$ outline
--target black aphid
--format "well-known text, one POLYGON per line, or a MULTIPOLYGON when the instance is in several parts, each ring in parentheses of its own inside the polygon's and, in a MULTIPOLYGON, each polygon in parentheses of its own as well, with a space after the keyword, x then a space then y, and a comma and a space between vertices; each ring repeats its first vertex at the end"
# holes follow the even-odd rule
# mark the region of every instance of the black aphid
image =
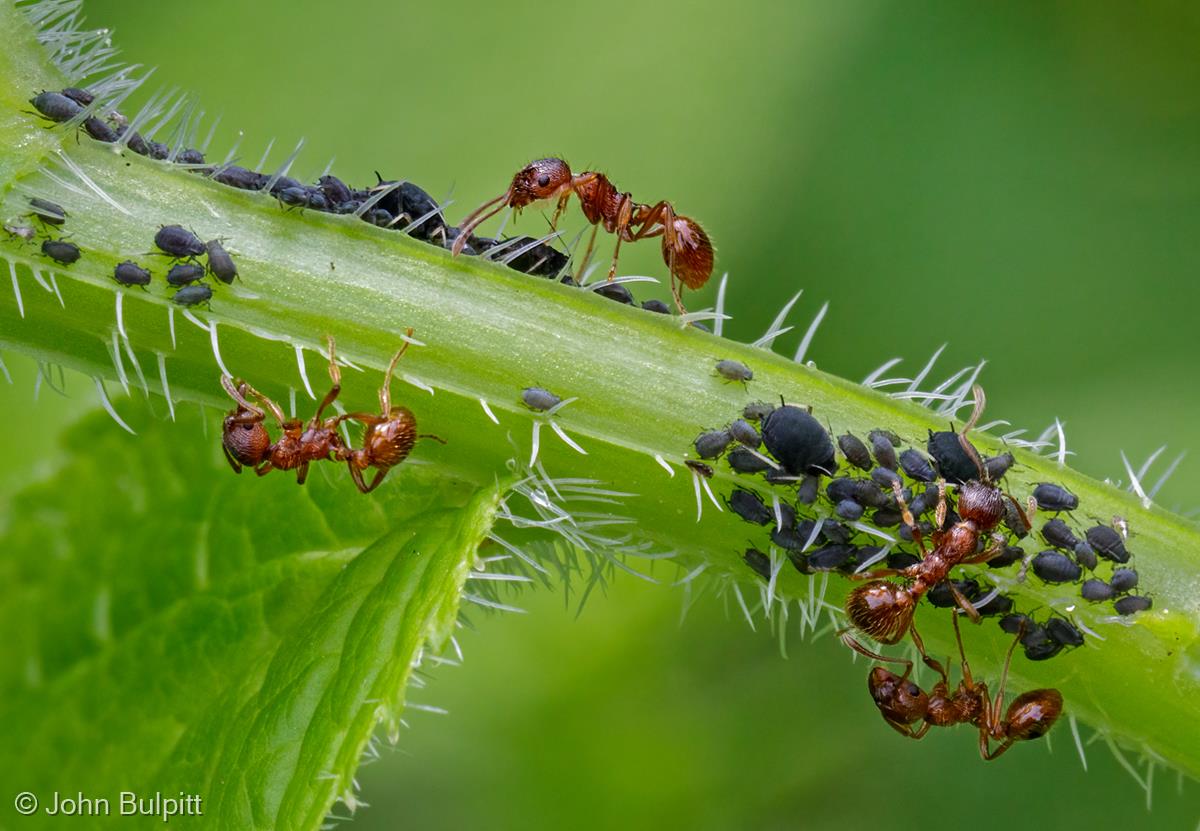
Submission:
POLYGON ((775 405, 767 402, 753 402, 746 405, 743 409, 743 418, 752 422, 759 422, 776 409, 775 405))
POLYGON ((50 225, 61 226, 67 217, 67 212, 60 205, 44 199, 34 197, 29 199, 31 210, 29 214, 44 223, 50 225))
POLYGON ((95 100, 93 94, 89 91, 85 89, 74 87, 69 87, 62 90, 61 94, 84 107, 88 106, 95 100))
POLYGON ((1110 582, 1110 586, 1114 592, 1121 593, 1128 592, 1137 587, 1139 578, 1138 574, 1135 570, 1128 568, 1117 568, 1113 572, 1110 582))
POLYGON ((170 147, 164 143, 151 140, 146 140, 146 145, 149 157, 158 160, 166 160, 170 154, 170 147))
POLYGON ((80 104, 60 92, 43 91, 29 101, 40 114, 49 120, 62 123, 68 121, 82 112, 83 108, 80 104))
POLYGON ((739 473, 750 474, 759 473, 770 469, 770 464, 762 457, 743 447, 738 447, 729 451, 726 458, 731 468, 739 473))
POLYGON ((1035 574, 1047 583, 1066 583, 1078 581, 1082 575, 1082 569, 1070 557, 1058 551, 1048 550, 1036 554, 1032 561, 1032 567, 1035 574))
POLYGON ((1081 587, 1081 596, 1086 600, 1093 602, 1105 601, 1111 599, 1114 595, 1113 588, 1102 580, 1095 578, 1085 580, 1081 587))
MULTIPOLYGON (((958 605, 950 586, 951 581, 944 580, 928 590, 927 597, 932 605, 941 608, 950 608, 958 605)), ((955 588, 969 600, 977 599, 982 593, 979 583, 972 578, 952 581, 955 588)))
POLYGON ((903 515, 899 509, 889 508, 880 508, 873 513, 871 520, 878 528, 889 528, 899 526, 903 520, 903 515))
POLYGON ((1132 595, 1127 595, 1114 602, 1114 609, 1119 615, 1126 616, 1139 612, 1149 610, 1153 604, 1151 597, 1132 595))
POLYGON ((973 602, 973 604, 980 615, 986 617, 1009 614, 1014 606, 1014 601, 1009 597, 1000 593, 996 593, 984 602, 973 602))
POLYGON ((727 503, 731 510, 744 520, 751 523, 764 526, 772 522, 774 515, 773 510, 766 505, 757 493, 737 487, 729 496, 727 503))
POLYGON ((341 180, 335 176, 331 175, 324 175, 318 179, 318 185, 326 198, 332 205, 340 205, 349 201, 353 198, 350 188, 341 180))
POLYGON ((1086 532, 1086 539, 1098 555, 1105 558, 1118 563, 1128 562, 1129 554, 1125 547, 1124 541, 1119 533, 1109 526, 1099 525, 1089 528, 1086 532))
POLYGON ((1018 539, 1024 539, 1028 534, 1030 529, 1027 523, 1028 518, 1024 514, 1023 510, 1012 498, 1005 498, 1004 502, 1005 508, 1005 515, 1002 521, 1005 528, 1018 539))
POLYGON ((1013 635, 1021 635, 1023 639, 1036 628, 1040 628, 1028 615, 1021 613, 1014 613, 1003 617, 998 623, 999 627, 1008 634, 1013 635))
POLYGON ((849 432, 838 437, 837 442, 843 454, 851 465, 865 471, 870 469, 873 465, 870 453, 866 445, 857 437, 849 432))
POLYGON ((634 299, 630 291, 623 284, 615 282, 602 282, 591 290, 595 293, 601 296, 626 305, 633 305, 634 299))
POLYGON ((90 116, 84 120, 83 125, 84 130, 94 139, 106 143, 112 143, 117 141, 120 136, 117 130, 102 119, 96 116, 90 116))
POLYGON ((702 459, 714 459, 719 457, 727 448, 733 439, 728 430, 714 430, 701 433, 693 442, 697 455, 702 459))
POLYGON ((815 571, 826 571, 838 569, 844 566, 857 554, 856 546, 845 544, 831 544, 810 552, 807 556, 809 568, 815 571))
POLYGON ((1098 563, 1096 553, 1088 543, 1084 541, 1078 541, 1073 549, 1076 561, 1080 565, 1084 568, 1090 570, 1094 570, 1098 563))
POLYGON ((899 475, 892 469, 885 466, 880 466, 872 469, 871 474, 871 481, 879 487, 891 492, 894 484, 902 484, 899 475))
POLYGON ((830 480, 826 487, 826 493, 830 500, 835 503, 850 499, 855 499, 858 487, 857 482, 860 481, 850 477, 837 477, 830 480))
MULTIPOLYGON (((526 274, 550 278, 558 275, 568 263, 568 256, 547 243, 538 243, 524 251, 507 262, 508 267, 526 274)), ((523 237, 513 244, 509 250, 514 252, 534 242, 533 238, 523 237)))
POLYGON ((898 467, 898 462, 895 449, 900 443, 899 437, 890 431, 879 429, 869 431, 868 438, 875 458, 878 465, 895 471, 898 467))
POLYGON ((850 521, 856 521, 861 518, 864 512, 863 506, 858 503, 851 500, 845 500, 836 504, 834 508, 835 513, 841 518, 850 521))
POLYGON ((132 261, 128 260, 117 265, 114 270, 114 279, 119 283, 126 286, 144 286, 149 284, 151 280, 151 275, 149 271, 132 261))
POLYGON ((980 473, 974 462, 963 448, 957 433, 950 431, 934 432, 930 430, 926 449, 942 477, 951 483, 958 484, 978 478, 980 473))
POLYGON ((1039 508, 1046 511, 1071 511, 1076 509, 1079 504, 1078 498, 1063 487, 1052 483, 1041 483, 1036 486, 1033 492, 1033 496, 1039 508))
POLYGON ((994 483, 1002 479, 1015 463, 1015 458, 1011 452, 1006 452, 999 455, 987 458, 984 462, 985 469, 989 480, 994 483))
POLYGON ((61 265, 70 265, 81 258, 81 250, 74 244, 64 240, 54 240, 48 239, 43 241, 41 248, 43 254, 61 265))
POLYGON ((522 403, 531 410, 542 412, 550 409, 561 403, 560 397, 549 391, 538 387, 531 387, 522 389, 522 403))
MULTIPOLYGON (((895 505, 893 491, 890 485, 882 486, 877 478, 873 475, 871 480, 861 479, 856 479, 854 489, 854 500, 866 507, 875 508, 887 508, 895 505)), ((878 468, 875 470, 887 470, 878 468)))
POLYGON ((936 473, 932 465, 926 457, 916 449, 910 448, 900 452, 899 461, 901 468, 908 477, 916 481, 927 483, 932 482, 936 477, 936 473))
POLYGON ((730 424, 728 431, 734 440, 745 446, 757 449, 761 443, 761 437, 759 433, 750 423, 743 419, 737 419, 730 424))
POLYGON ((1069 551, 1073 550, 1079 541, 1065 522, 1057 517, 1046 522, 1043 526, 1042 535, 1046 542, 1054 547, 1069 551))
POLYGON ((796 492, 796 499, 799 504, 810 505, 815 502, 819 494, 819 486, 820 482, 819 477, 812 475, 807 475, 801 480, 796 492))
POLYGON ((224 248, 220 240, 209 240, 205 245, 207 253, 207 268, 217 279, 226 284, 231 284, 238 275, 237 267, 232 258, 224 248))
POLYGON ((775 410, 762 421, 762 436, 765 446, 790 475, 800 475, 808 473, 831 475, 836 469, 834 446, 830 434, 808 411, 792 405, 784 405, 775 410))
POLYGON ((920 558, 911 553, 902 551, 894 551, 889 553, 886 559, 886 564, 887 568, 899 570, 907 568, 920 562, 920 558))
MULTIPOLYGON (((1035 643, 1025 644, 1024 649, 1024 654, 1027 659, 1033 661, 1047 660, 1056 656, 1063 650, 1063 645, 1052 639, 1047 636, 1035 643)), ((1039 627, 1039 631, 1046 632, 1043 628, 1039 627)))
POLYGON ((730 359, 723 359, 716 362, 715 369, 718 375, 727 380, 745 383, 753 379, 753 373, 751 369, 742 362, 730 359))
POLYGON ((197 149, 191 148, 180 151, 176 157, 176 164, 201 165, 206 162, 203 152, 197 149))
POLYGON ((204 267, 195 263, 178 263, 171 267, 166 277, 168 284, 172 286, 184 286, 195 282, 203 278, 206 272, 204 267))
POLYGON ((771 563, 769 557, 759 550, 753 548, 749 548, 744 551, 743 558, 745 563, 761 577, 766 580, 769 580, 771 576, 771 563))
POLYGON ((1060 617, 1050 617, 1044 625, 1045 629, 1051 640, 1065 647, 1078 647, 1083 645, 1084 639, 1083 633, 1069 621, 1060 617))
POLYGON ((213 179, 223 184, 233 187, 246 190, 262 190, 270 178, 263 174, 235 165, 219 168, 212 176, 213 179))
POLYGON ((185 306, 193 306, 210 302, 212 295, 212 291, 210 287, 204 284, 195 284, 181 288, 172 296, 172 300, 177 304, 185 306))
POLYGON ((663 301, 656 299, 651 299, 642 302, 641 307, 645 310, 660 314, 671 314, 670 307, 663 301))
POLYGON ((1000 552, 986 563, 989 568, 1002 568, 1007 567, 1023 559, 1024 555, 1024 550, 1019 546, 1005 546, 1000 552))
POLYGON ((179 225, 167 225, 160 227, 154 238, 155 245, 164 252, 176 258, 194 257, 204 254, 206 250, 204 245, 196 235, 179 225))

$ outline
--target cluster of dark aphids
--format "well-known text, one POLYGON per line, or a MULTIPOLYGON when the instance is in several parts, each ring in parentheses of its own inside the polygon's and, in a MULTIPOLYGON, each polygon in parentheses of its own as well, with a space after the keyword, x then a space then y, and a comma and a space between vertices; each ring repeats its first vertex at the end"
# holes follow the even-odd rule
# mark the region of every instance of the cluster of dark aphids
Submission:
POLYGON ((60 265, 67 266, 79 260, 82 255, 80 248, 72 242, 60 236, 54 237, 54 233, 62 233, 68 214, 61 206, 48 200, 34 197, 29 200, 29 211, 22 217, 4 222, 4 229, 10 236, 32 244, 39 234, 37 226, 41 226, 43 238, 40 245, 41 254, 60 265))
MULTIPOLYGON (((1128 559, 1122 536, 1109 526, 1096 525, 1079 541, 1059 516, 1047 521, 1042 535, 1058 549, 1028 558, 1019 541, 1030 535, 1036 510, 1062 512, 1077 509, 1078 500, 1058 484, 1039 484, 1025 506, 998 486, 1015 462, 1010 453, 984 458, 967 438, 983 409, 983 390, 976 388, 976 409, 962 431, 929 431, 923 452, 886 429, 872 430, 864 440, 850 433, 835 437, 808 409, 788 404, 751 403, 725 426, 700 433, 692 447, 706 465, 722 458, 734 475, 761 477, 761 482, 733 489, 727 500, 730 510, 748 523, 770 529, 769 539, 800 573, 837 572, 858 583, 845 600, 849 626, 840 634, 848 647, 875 660, 905 666, 902 676, 876 666, 869 679, 871 693, 886 722, 903 734, 919 739, 929 727, 968 722, 980 729, 982 755, 992 759, 1016 741, 1043 736, 1061 712, 1061 697, 1056 690, 1037 690, 1018 697, 1004 714, 999 701, 988 703, 986 687, 965 670, 962 682, 952 688, 945 666, 928 655, 913 622, 921 597, 934 607, 951 608, 957 634, 961 614, 978 623, 983 617, 1000 616, 1000 627, 1014 636, 1008 658, 1019 644, 1029 660, 1045 660, 1084 643, 1082 628, 1059 613, 1040 621, 1013 611, 1013 599, 971 577, 951 578, 958 565, 985 565, 993 569, 1020 567, 1015 580, 1023 580, 1028 569, 1047 582, 1078 582, 1083 561, 1092 570, 1100 557, 1124 564, 1128 559), (882 644, 897 644, 907 636, 941 681, 927 694, 909 680, 912 661, 884 656, 859 642, 858 632, 882 644), (1051 555, 1066 559, 1070 567, 1047 568, 1051 555), (881 545, 884 534, 894 543, 881 545), (994 752, 987 741, 1000 742, 994 752)), ((1127 594, 1138 582, 1131 568, 1118 568, 1107 583, 1098 579, 1084 583, 1084 598, 1100 601, 1126 591, 1116 606, 1121 615, 1149 608, 1149 599, 1127 594)), ((766 581, 777 567, 760 545, 746 549, 742 559, 766 581)), ((736 366, 717 368, 724 377, 737 376, 736 366)))
MULTIPOLYGON (((353 188, 334 175, 322 175, 316 184, 305 184, 289 176, 265 174, 232 164, 210 165, 202 151, 192 148, 173 149, 130 130, 127 118, 116 110, 96 111, 83 118, 79 125, 92 138, 103 143, 124 143, 132 152, 158 160, 174 162, 193 172, 237 189, 268 192, 287 209, 311 210, 334 214, 352 215, 381 228, 404 231, 413 238, 447 249, 456 248, 467 255, 481 255, 492 252, 511 268, 527 274, 555 279, 570 285, 578 285, 571 274, 566 273, 569 257, 549 244, 527 237, 494 239, 468 233, 461 241, 459 228, 448 225, 439 205, 428 193, 414 183, 386 180, 377 173, 377 183, 367 188, 353 188)), ((43 118, 56 123, 69 123, 84 115, 96 98, 86 89, 70 88, 59 91, 43 91, 29 101, 43 118)), ((607 282, 595 288, 596 293, 621 303, 634 305, 634 299, 628 288, 618 282, 607 282)), ((207 286, 185 286, 174 299, 187 305, 206 302, 212 295, 207 286)), ((640 304, 643 309, 664 314, 671 310, 663 301, 649 300, 640 304)), ((122 275, 131 279, 143 279, 135 264, 122 275)), ((53 250, 68 243, 52 243, 53 250)))
MULTIPOLYGON (((360 412, 324 417, 325 410, 334 404, 341 391, 341 377, 332 336, 329 340, 329 370, 331 387, 308 422, 286 417, 277 403, 244 381, 223 376, 220 383, 237 405, 223 421, 222 449, 233 470, 238 473, 248 466, 260 477, 274 470, 296 470, 298 484, 305 484, 310 464, 323 461, 345 463, 356 487, 364 494, 377 488, 390 469, 402 463, 408 456, 418 439, 429 438, 445 443, 440 437, 417 433, 416 417, 406 407, 392 405, 390 388, 395 368, 409 346, 408 341, 394 354, 379 392, 380 410, 378 415, 360 412), (346 421, 358 423, 363 428, 361 448, 354 448, 338 433, 346 421), (280 437, 274 441, 264 424, 269 412, 280 429, 280 437), (374 470, 374 476, 368 484, 364 476, 367 470, 374 470)), ((406 335, 411 338, 413 330, 409 329, 406 335)))

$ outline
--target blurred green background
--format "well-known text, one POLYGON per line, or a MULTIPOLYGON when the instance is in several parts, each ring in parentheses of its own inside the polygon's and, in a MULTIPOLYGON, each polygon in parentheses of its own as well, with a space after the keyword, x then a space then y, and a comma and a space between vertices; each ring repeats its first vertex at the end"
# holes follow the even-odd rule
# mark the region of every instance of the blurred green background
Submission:
MULTIPOLYGON (((791 350, 821 302, 833 304, 809 356, 823 368, 858 380, 886 358, 905 356, 908 375, 948 341, 938 378, 983 357, 991 412, 1037 432, 1057 415, 1066 423, 1075 466, 1095 476, 1125 479, 1118 450, 1138 462, 1161 444, 1171 445, 1149 479, 1195 440, 1200 335, 1195 264, 1200 217, 1200 12, 1189 4, 798 2, 758 3, 454 4, 288 0, 135 3, 91 0, 90 23, 114 27, 127 59, 159 67, 154 83, 189 88, 224 118, 211 154, 222 158, 237 129, 245 130, 242 163, 255 164, 269 138, 278 137, 271 167, 304 135, 308 146, 292 174, 312 178, 336 155, 335 172, 354 183, 373 182, 372 171, 416 181, 440 199, 453 189, 452 219, 501 191, 514 171, 533 157, 561 154, 578 169, 601 169, 644 202, 665 198, 703 222, 718 246, 718 271, 730 272, 728 335, 752 341, 793 293, 803 287, 798 329, 778 342, 791 350)), ((866 695, 864 663, 852 666, 832 639, 790 646, 791 659, 712 598, 702 599, 679 626, 680 592, 620 579, 575 618, 574 604, 547 592, 522 599, 531 614, 484 618, 461 637, 467 663, 437 671, 412 700, 449 709, 449 718, 412 710, 398 749, 360 772, 364 800, 355 828, 846 828, 881 822, 904 829, 1003 828, 1032 820, 1049 827, 1193 828, 1200 817, 1200 789, 1158 772, 1154 808, 1101 744, 1091 746, 1085 774, 1064 724, 1045 742, 983 765, 966 728, 909 743, 883 725, 866 695)), ((71 379, 71 401, 46 392, 31 406, 32 366, 9 354, 16 385, 0 388, 0 401, 21 427, 48 435, 88 398, 85 383, 71 379)), ((21 443, 0 464, 0 493, 53 461, 50 450, 21 443)), ((1199 506, 1200 464, 1184 464, 1159 497, 1167 506, 1199 506)), ((621 272, 665 276, 655 243, 625 248, 621 272)), ((518 227, 541 234, 545 221, 531 211, 518 227)), ((689 305, 712 303, 711 289, 689 305)))

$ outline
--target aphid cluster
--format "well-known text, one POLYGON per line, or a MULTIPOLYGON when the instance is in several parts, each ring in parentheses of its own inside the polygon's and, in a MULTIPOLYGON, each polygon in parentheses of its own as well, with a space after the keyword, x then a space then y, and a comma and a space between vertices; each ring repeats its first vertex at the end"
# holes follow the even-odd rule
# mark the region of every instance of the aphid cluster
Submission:
POLYGON ((82 257, 82 250, 74 243, 60 236, 53 236, 54 231, 60 233, 68 217, 68 213, 62 206, 45 199, 34 197, 29 199, 29 210, 25 215, 6 221, 3 226, 6 233, 12 238, 32 244, 38 236, 40 226, 43 238, 40 247, 41 254, 61 266, 70 266, 82 257))
MULTIPOLYGON (((956 627, 961 614, 975 622, 995 616, 1029 660, 1045 660, 1084 643, 1084 628, 1058 612, 1039 620, 1014 611, 1014 600, 972 576, 954 574, 960 565, 1015 570, 1012 582, 1020 582, 1030 568, 1041 579, 1078 581, 1081 560, 1094 570, 1097 559, 1127 562, 1123 536, 1109 526, 1095 526, 1079 536, 1057 515, 1043 524, 1042 535, 1071 566, 1055 572, 1042 555, 1028 557, 1021 541, 1030 536, 1036 511, 1061 512, 1078 509, 1078 500, 1059 484, 1040 484, 1024 504, 997 486, 1015 462, 1010 453, 984 458, 967 438, 982 411, 983 393, 976 387, 976 409, 962 431, 929 432, 923 450, 908 445, 890 430, 874 429, 864 439, 847 432, 835 438, 807 408, 753 402, 725 426, 704 431, 693 441, 693 453, 710 464, 721 458, 735 475, 763 477, 734 488, 726 501, 732 512, 748 523, 763 528, 773 546, 801 573, 838 571, 857 583, 844 603, 849 627, 840 634, 847 646, 875 660, 903 665, 902 676, 879 667, 871 673, 871 692, 886 721, 901 732, 919 739, 929 727, 969 722, 980 728, 983 757, 992 759, 1017 739, 1038 737, 1051 727, 1062 708, 1061 695, 1050 689, 1020 695, 1004 712, 1002 677, 999 698, 989 701, 986 686, 971 679, 964 659, 963 680, 953 688, 943 664, 928 655, 913 621, 919 604, 951 609, 956 627), (941 681, 927 694, 909 680, 912 662, 882 655, 860 642, 861 635, 885 645, 910 640, 941 681), (1001 742, 999 750, 989 750, 986 739, 1001 742)), ((1084 598, 1100 602, 1120 595, 1117 611, 1123 615, 1149 607, 1149 600, 1130 593, 1138 581, 1132 569, 1116 568, 1107 582, 1097 579, 1084 584, 1084 598)), ((766 545, 755 545, 743 553, 745 564, 767 581, 779 566, 766 545)))
POLYGON ((701 288, 711 276, 715 251, 704 230, 695 220, 677 213, 669 202, 664 200, 651 205, 635 202, 629 192, 620 193, 604 174, 592 171, 573 174, 566 162, 557 158, 545 158, 531 162, 515 174, 508 189, 499 196, 484 203, 464 220, 461 234, 450 249, 456 254, 465 250, 471 232, 482 222, 504 209, 511 208, 517 211, 539 202, 558 200, 549 226, 554 230, 572 195, 577 197, 584 215, 594 228, 580 270, 585 269, 594 248, 597 230, 602 226, 617 239, 608 275, 609 284, 615 278, 621 243, 660 237, 663 260, 669 269, 672 295, 680 314, 685 313, 681 297, 681 284, 693 290, 701 288))
POLYGON ((392 357, 379 392, 380 410, 378 414, 358 412, 326 417, 323 412, 336 401, 341 389, 341 378, 331 337, 329 343, 329 369, 331 387, 308 422, 285 417, 279 405, 244 381, 223 376, 220 383, 238 406, 223 419, 222 450, 234 471, 240 473, 244 466, 252 468, 259 477, 275 470, 296 470, 298 484, 304 484, 311 463, 321 461, 344 462, 357 488, 364 493, 372 491, 381 483, 389 470, 405 461, 418 439, 429 438, 445 443, 438 436, 417 433, 416 417, 405 406, 392 406, 390 388, 396 365, 407 349, 408 341, 392 357), (343 440, 339 430, 346 421, 356 422, 363 427, 360 447, 356 449, 343 440), (273 441, 265 425, 268 411, 281 429, 279 438, 273 441), (364 474, 373 469, 375 473, 368 484, 364 474))
MULTIPOLYGON (((59 91, 43 91, 29 100, 39 115, 49 122, 79 127, 96 141, 124 146, 136 154, 175 164, 232 188, 269 193, 285 210, 309 210, 356 217, 377 227, 404 232, 418 240, 469 255, 485 256, 524 273, 579 285, 568 271, 569 257, 545 241, 529 237, 491 238, 472 235, 473 222, 462 229, 448 225, 441 206, 424 189, 409 181, 386 180, 377 173, 375 185, 354 188, 332 174, 325 174, 309 185, 281 172, 270 175, 231 163, 211 164, 199 148, 172 147, 139 134, 124 115, 115 109, 102 110, 95 96, 86 89, 70 88, 59 91)), ((675 214, 668 203, 647 206, 620 202, 629 195, 616 195, 616 202, 608 204, 614 189, 601 174, 581 174, 573 179, 596 177, 580 184, 578 192, 588 220, 596 224, 602 222, 622 240, 662 236, 664 255, 676 276, 695 289, 704 283, 712 269, 712 249, 702 229, 692 220, 675 214)), ((592 288, 597 294, 633 306, 634 297, 622 283, 608 281, 592 288)), ((176 295, 177 301, 188 305, 204 302, 212 295, 207 286, 187 284, 176 295)), ((649 300, 640 305, 650 312, 669 313, 669 308, 659 300, 649 300)), ((68 249, 52 244, 46 256, 69 255, 68 249)), ((185 268, 175 275, 183 281, 192 271, 185 268)), ((209 253, 209 267, 221 278, 209 253)), ((122 276, 138 277, 130 268, 122 276)))

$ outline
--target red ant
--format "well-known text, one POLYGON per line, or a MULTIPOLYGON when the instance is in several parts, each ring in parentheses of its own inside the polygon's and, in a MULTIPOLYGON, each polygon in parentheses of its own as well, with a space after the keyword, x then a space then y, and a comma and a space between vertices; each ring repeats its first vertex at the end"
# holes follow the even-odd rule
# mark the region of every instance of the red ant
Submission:
POLYGON ((236 473, 240 473, 243 466, 252 468, 260 477, 274 469, 297 470, 297 484, 305 483, 310 462, 331 459, 342 461, 349 451, 336 431, 343 417, 322 419, 322 413, 340 394, 340 370, 336 362, 334 340, 329 337, 329 369, 332 385, 307 425, 296 419, 286 419, 278 404, 243 381, 235 382, 224 374, 221 379, 222 386, 239 406, 224 419, 222 445, 225 456, 236 473), (273 444, 263 423, 265 419, 264 408, 270 411, 282 430, 281 438, 273 444), (257 399, 261 406, 250 403, 249 396, 257 399))
POLYGON ((701 226, 693 219, 676 213, 672 205, 664 199, 653 206, 634 202, 630 193, 620 193, 603 173, 583 172, 574 176, 565 161, 555 158, 535 160, 518 172, 506 192, 482 205, 464 220, 460 233, 451 249, 454 256, 461 252, 474 228, 506 207, 521 209, 536 202, 553 199, 559 200, 549 226, 553 231, 573 192, 578 197, 585 217, 594 227, 583 262, 584 268, 590 259, 599 227, 618 236, 608 276, 610 281, 615 277, 621 243, 662 236, 662 256, 670 271, 672 294, 680 314, 685 314, 679 282, 693 290, 701 288, 711 276, 714 263, 713 246, 701 226))
MULTIPOLYGON (((369 493, 378 487, 390 469, 404 461, 411 451, 417 439, 431 438, 445 445, 445 440, 433 434, 416 434, 416 418, 408 408, 391 405, 390 387, 396 365, 407 350, 409 343, 407 339, 393 357, 386 371, 384 382, 379 391, 380 414, 360 413, 348 413, 340 418, 354 420, 364 425, 361 450, 349 449, 345 456, 352 479, 362 493, 369 493), (377 470, 369 486, 364 480, 363 472, 372 467, 377 470)), ((410 328, 406 331, 406 337, 411 338, 414 330, 410 328)))
MULTIPOLYGON (((898 483, 892 484, 903 518, 922 554, 921 561, 904 569, 884 569, 854 575, 850 578, 871 580, 850 592, 844 604, 851 626, 883 644, 896 644, 909 633, 926 664, 941 672, 940 665, 926 655, 923 643, 913 624, 915 609, 922 596, 931 588, 945 581, 955 566, 985 563, 1003 550, 1002 541, 992 540, 981 552, 977 550, 980 537, 993 531, 1005 515, 1007 495, 988 481, 985 465, 966 437, 982 413, 985 402, 983 391, 977 384, 974 388, 975 408, 958 439, 962 447, 978 468, 980 480, 968 480, 960 487, 957 508, 961 521, 943 531, 947 512, 944 481, 938 480, 939 498, 935 512, 937 530, 933 532, 933 551, 928 551, 921 533, 902 495, 898 483), (906 582, 899 584, 876 578, 901 575, 906 582)), ((978 611, 952 582, 947 582, 957 604, 976 624, 981 619, 978 611)), ((875 656, 845 630, 841 634, 846 645, 865 655, 875 656)))
POLYGON ((979 750, 983 760, 994 760, 1018 741, 1035 739, 1047 734, 1062 713, 1063 698, 1057 689, 1038 689, 1018 695, 1002 715, 1006 684, 1013 652, 1023 633, 1019 633, 1009 648, 995 699, 991 699, 986 683, 973 680, 963 647, 958 621, 959 611, 954 611, 954 626, 961 662, 962 679, 954 691, 950 693, 948 676, 944 673, 928 694, 907 678, 908 672, 900 677, 883 667, 874 667, 867 678, 869 691, 884 720, 899 733, 913 739, 921 739, 932 726, 944 727, 959 724, 972 724, 979 728, 979 750), (991 748, 991 741, 1001 742, 995 749, 991 748), (918 729, 912 726, 920 721, 918 729))

